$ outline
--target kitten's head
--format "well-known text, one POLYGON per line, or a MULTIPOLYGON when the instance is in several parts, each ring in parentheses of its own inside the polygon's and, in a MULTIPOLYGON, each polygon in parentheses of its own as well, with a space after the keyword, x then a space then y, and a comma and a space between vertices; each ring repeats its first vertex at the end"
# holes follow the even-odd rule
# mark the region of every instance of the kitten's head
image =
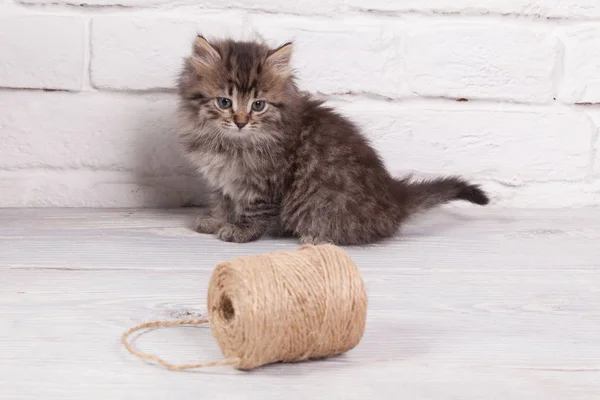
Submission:
POLYGON ((288 43, 280 47, 272 49, 265 45, 253 42, 238 42, 230 40, 209 42, 201 35, 194 40, 192 55, 185 60, 184 68, 179 80, 179 93, 187 122, 204 131, 224 137, 241 139, 277 131, 276 127, 281 121, 286 104, 295 88, 291 65, 292 44, 288 43))

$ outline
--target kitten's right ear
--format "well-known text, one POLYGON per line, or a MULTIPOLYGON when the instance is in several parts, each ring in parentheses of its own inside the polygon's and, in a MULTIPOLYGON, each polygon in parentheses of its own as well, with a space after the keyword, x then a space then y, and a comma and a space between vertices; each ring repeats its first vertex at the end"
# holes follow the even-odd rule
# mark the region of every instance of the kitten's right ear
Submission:
POLYGON ((195 40, 193 46, 193 55, 192 59, 195 64, 202 67, 212 66, 215 63, 221 60, 221 57, 217 49, 215 49, 202 35, 198 35, 195 40))

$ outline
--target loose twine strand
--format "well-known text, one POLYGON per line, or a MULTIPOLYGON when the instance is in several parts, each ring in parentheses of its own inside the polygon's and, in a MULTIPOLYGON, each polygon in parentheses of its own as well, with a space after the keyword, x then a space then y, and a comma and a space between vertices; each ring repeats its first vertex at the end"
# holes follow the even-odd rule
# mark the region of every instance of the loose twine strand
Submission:
POLYGON ((246 370, 274 362, 295 362, 310 359, 323 358, 343 353, 355 347, 363 336, 366 321, 367 299, 363 282, 357 267, 348 255, 339 247, 327 244, 318 246, 306 245, 293 252, 280 252, 242 257, 216 265, 210 280, 207 299, 208 319, 145 322, 122 334, 122 343, 130 353, 140 358, 154 361, 172 371, 215 366, 230 365, 237 369, 246 370), (127 339, 132 333, 142 329, 203 324, 207 322, 226 360, 205 363, 174 365, 154 355, 141 353, 132 348, 127 339))
POLYGON ((141 359, 150 360, 154 361, 171 371, 179 371, 207 367, 218 366, 233 365, 239 360, 233 359, 228 359, 219 361, 191 364, 173 364, 166 361, 153 354, 141 353, 134 349, 129 342, 128 338, 131 334, 144 329, 148 329, 179 326, 186 325, 200 325, 208 323, 209 319, 186 319, 188 320, 166 321, 155 321, 143 323, 133 327, 123 334, 121 338, 121 341, 125 348, 133 355, 141 359))

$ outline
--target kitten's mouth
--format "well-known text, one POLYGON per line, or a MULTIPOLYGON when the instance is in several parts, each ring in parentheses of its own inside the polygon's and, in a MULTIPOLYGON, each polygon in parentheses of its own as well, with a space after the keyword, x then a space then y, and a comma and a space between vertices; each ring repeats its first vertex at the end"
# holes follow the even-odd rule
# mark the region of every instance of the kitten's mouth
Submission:
POLYGON ((246 134, 251 130, 246 127, 238 128, 237 126, 233 125, 224 125, 224 129, 228 134, 239 135, 244 135, 246 134))

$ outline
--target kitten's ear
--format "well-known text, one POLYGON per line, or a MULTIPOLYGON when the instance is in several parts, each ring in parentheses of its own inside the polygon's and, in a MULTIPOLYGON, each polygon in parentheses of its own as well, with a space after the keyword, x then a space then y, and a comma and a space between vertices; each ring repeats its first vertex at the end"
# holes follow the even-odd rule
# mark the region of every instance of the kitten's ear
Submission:
POLYGON ((195 40, 193 46, 193 59, 194 63, 200 66, 210 66, 215 63, 219 61, 221 57, 217 49, 215 49, 202 35, 198 35, 195 40))
POLYGON ((291 74, 291 61, 293 46, 293 42, 289 42, 275 49, 268 52, 266 62, 268 66, 277 72, 283 75, 287 75, 291 74))

